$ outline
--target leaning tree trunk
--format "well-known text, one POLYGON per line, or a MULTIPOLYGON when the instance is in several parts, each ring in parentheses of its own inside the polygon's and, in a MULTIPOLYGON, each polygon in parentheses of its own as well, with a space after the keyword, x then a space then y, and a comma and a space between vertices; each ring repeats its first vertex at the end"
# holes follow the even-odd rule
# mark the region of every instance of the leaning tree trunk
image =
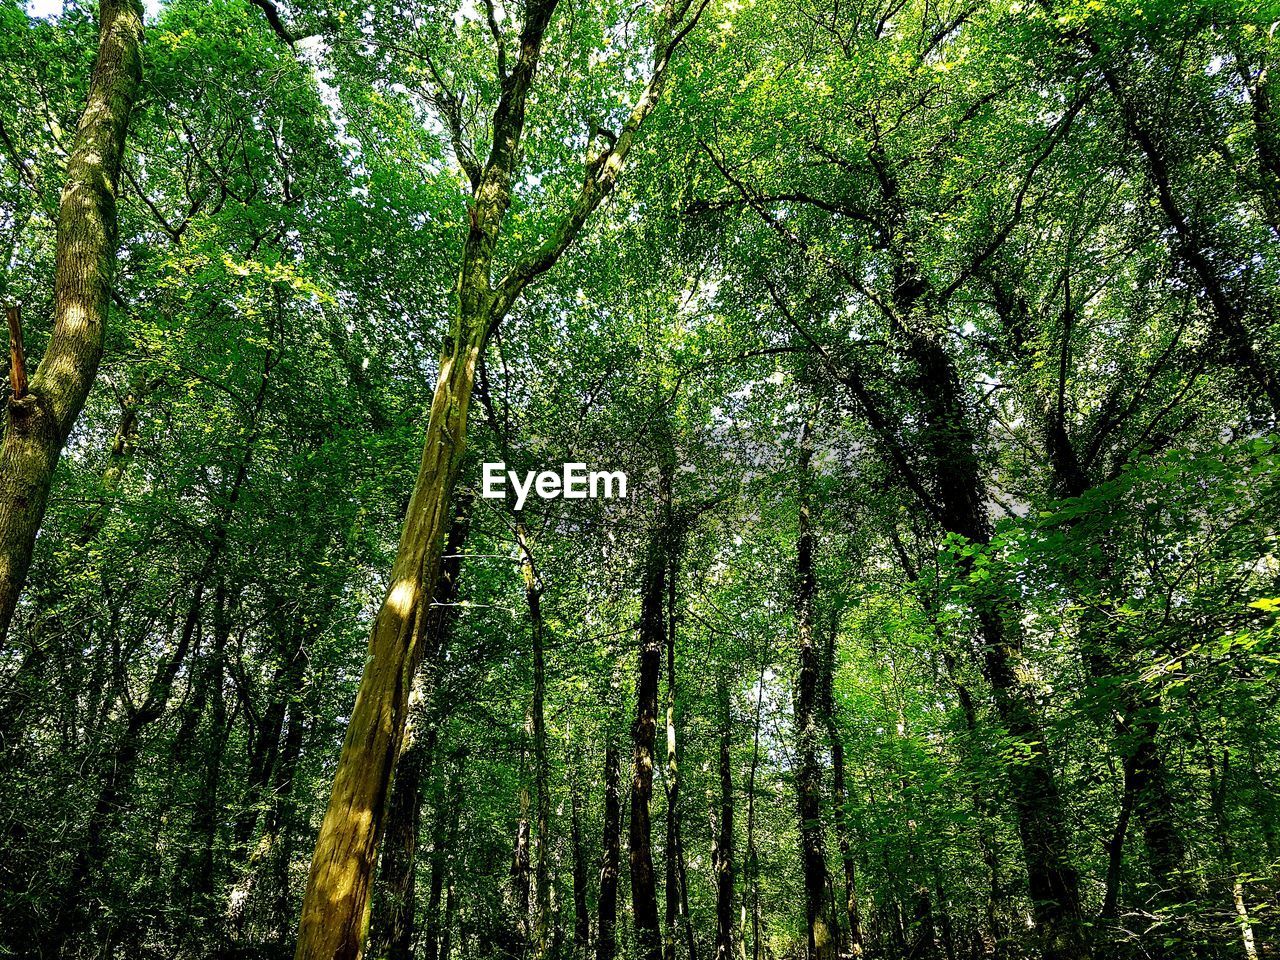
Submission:
POLYGON ((382 889, 374 915, 372 937, 388 960, 409 960, 414 939, 416 858, 424 797, 424 783, 430 778, 437 739, 435 708, 436 671, 456 609, 461 569, 461 554, 469 528, 471 498, 462 497, 455 512, 432 602, 424 617, 424 662, 419 673, 419 698, 413 709, 414 733, 397 764, 388 815, 387 840, 379 868, 379 884, 382 889))
POLYGON ((829 883, 821 817, 822 769, 819 762, 817 715, 819 684, 819 657, 814 638, 814 613, 816 586, 809 500, 810 474, 812 454, 812 425, 806 421, 803 430, 799 457, 800 495, 796 595, 796 610, 798 633, 798 676, 795 709, 797 748, 796 782, 807 927, 807 954, 810 960, 835 960, 839 947, 838 926, 833 919, 827 894, 829 883))
POLYGON ((296 960, 329 960, 360 957, 368 920, 371 882, 393 769, 399 754, 407 716, 409 689, 424 652, 421 625, 427 612, 423 584, 436 582, 440 567, 443 536, 465 442, 466 420, 485 324, 464 312, 456 323, 450 351, 444 356, 432 405, 422 460, 406 517, 388 591, 373 624, 368 656, 314 853, 301 916, 296 960))
POLYGON ((495 282, 494 260, 518 169, 527 109, 547 30, 560 0, 529 0, 524 5, 517 58, 501 79, 499 97, 491 115, 488 158, 481 164, 465 149, 455 151, 472 187, 457 286, 457 310, 443 352, 419 470, 387 591, 374 621, 366 663, 314 853, 301 913, 296 960, 352 960, 361 956, 368 919, 371 881, 391 776, 403 739, 409 686, 422 656, 416 626, 423 611, 425 586, 437 579, 446 522, 464 451, 467 417, 479 356, 488 337, 532 282, 554 266, 576 239, 592 214, 614 188, 643 123, 659 102, 674 52, 696 23, 703 8, 664 2, 657 14, 656 42, 648 80, 613 141, 592 163, 575 198, 550 235, 515 260, 508 272, 495 282))
POLYGON ((47 348, 25 392, 16 391, 24 374, 15 376, 15 391, 8 404, 3 440, 0 444, 0 644, 5 640, 23 586, 60 454, 92 386, 101 357, 116 259, 117 231, 116 194, 130 115, 141 84, 143 11, 139 0, 100 0, 98 51, 87 102, 74 138, 57 216, 53 327, 47 348))

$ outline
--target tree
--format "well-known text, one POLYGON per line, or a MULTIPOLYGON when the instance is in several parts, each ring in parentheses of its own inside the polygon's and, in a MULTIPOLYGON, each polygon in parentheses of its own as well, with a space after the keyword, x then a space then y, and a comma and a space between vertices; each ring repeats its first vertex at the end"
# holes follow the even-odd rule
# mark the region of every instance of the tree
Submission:
POLYGON ((54 278, 53 327, 47 347, 28 383, 23 364, 18 313, 10 312, 10 337, 13 342, 11 388, 0 449, 0 642, 7 636, 27 574, 60 455, 92 386, 100 362, 113 287, 118 231, 116 197, 130 119, 142 80, 142 8, 136 1, 100 3, 98 49, 86 104, 73 140, 57 216, 57 263, 54 278))

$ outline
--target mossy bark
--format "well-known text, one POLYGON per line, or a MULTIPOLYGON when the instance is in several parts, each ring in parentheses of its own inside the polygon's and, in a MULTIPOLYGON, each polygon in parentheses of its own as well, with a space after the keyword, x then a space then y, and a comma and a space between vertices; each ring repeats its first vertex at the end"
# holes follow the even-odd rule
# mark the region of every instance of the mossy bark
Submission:
POLYGON ((57 217, 52 335, 25 394, 11 397, 6 407, 4 436, 0 446, 0 643, 7 636, 28 571, 37 536, 45 511, 57 462, 94 381, 102 353, 116 258, 117 232, 116 195, 130 115, 141 84, 142 67, 143 11, 139 0, 101 0, 98 50, 86 106, 74 138, 57 217))

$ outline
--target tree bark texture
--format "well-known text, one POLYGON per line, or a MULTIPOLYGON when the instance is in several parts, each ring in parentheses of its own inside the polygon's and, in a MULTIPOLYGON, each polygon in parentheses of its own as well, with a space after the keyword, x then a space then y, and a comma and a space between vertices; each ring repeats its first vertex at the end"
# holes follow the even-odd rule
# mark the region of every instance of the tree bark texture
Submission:
POLYGON ((98 49, 86 107, 74 136, 57 218, 52 335, 24 396, 9 401, 0 453, 0 643, 6 638, 25 581, 59 456, 91 389, 101 359, 115 267, 118 230, 116 196, 130 115, 142 81, 143 10, 139 0, 101 0, 98 49))

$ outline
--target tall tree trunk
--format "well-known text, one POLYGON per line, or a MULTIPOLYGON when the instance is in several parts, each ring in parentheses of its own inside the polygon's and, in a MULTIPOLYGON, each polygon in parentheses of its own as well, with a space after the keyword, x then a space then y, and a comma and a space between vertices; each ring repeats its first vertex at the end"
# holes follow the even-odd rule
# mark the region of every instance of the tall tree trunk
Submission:
MULTIPOLYGON (((272 782, 279 757, 282 736, 290 698, 296 694, 301 685, 304 663, 302 646, 297 642, 299 634, 278 621, 276 631, 295 633, 290 640, 280 644, 292 648, 274 671, 270 684, 270 700, 258 720, 251 739, 246 776, 246 789, 242 812, 237 816, 233 829, 235 856, 243 856, 256 831, 261 814, 265 795, 272 782)), ((246 703, 245 714, 251 713, 246 703)))
POLYGON ((1231 754, 1229 748, 1223 747, 1221 767, 1215 762, 1213 749, 1201 731, 1201 738, 1209 780, 1211 815, 1223 865, 1226 870, 1235 923, 1239 931, 1245 960, 1258 960, 1261 946, 1256 936, 1246 898, 1241 866, 1238 862, 1231 835, 1226 799, 1230 784, 1231 754))
POLYGON ((666 871, 664 960, 676 960, 678 932, 684 932, 688 960, 696 960, 696 946, 688 913, 687 880, 681 826, 679 753, 678 730, 676 713, 678 688, 675 657, 678 544, 668 508, 666 592, 667 597, 666 622, 667 701, 666 720, 667 765, 665 787, 667 805, 666 836, 666 871))
POLYGON ((424 585, 436 583, 444 531, 464 451, 467 420, 479 355, 488 337, 534 280, 553 267, 575 240, 594 211, 613 190, 642 125, 658 103, 676 47, 693 28, 703 8, 665 2, 658 12, 650 77, 612 143, 592 165, 576 197, 547 239, 517 259, 508 272, 495 283, 494 260, 518 168, 527 107, 548 28, 559 0, 530 0, 524 5, 517 58, 502 78, 491 122, 488 157, 481 165, 460 142, 454 149, 473 187, 456 289, 458 307, 443 351, 421 462, 387 592, 372 626, 369 652, 313 857, 301 914, 296 960, 354 960, 361 955, 368 919, 370 885, 391 776, 403 737, 408 689, 422 655, 415 626, 422 612, 424 585))
POLYGON ((452 935, 456 911, 456 886, 451 876, 448 886, 445 913, 440 940, 439 960, 450 960, 452 953, 452 935))
POLYGON ((1117 820, 1107 844, 1108 863, 1104 884, 1103 900, 1099 915, 1103 922, 1113 922, 1119 917, 1119 898, 1126 840, 1134 802, 1133 758, 1124 758, 1122 782, 1122 794, 1117 815, 1117 820))
POLYGON ((574 955, 581 960, 585 960, 590 946, 590 920, 588 908, 588 886, 587 867, 582 834, 582 796, 580 784, 581 760, 575 750, 573 761, 569 766, 569 780, 571 816, 572 884, 574 907, 574 955))
POLYGON ((436 960, 448 957, 449 949, 447 939, 451 918, 449 914, 452 908, 446 905, 446 915, 442 922, 440 915, 440 904, 442 892, 447 886, 449 898, 453 897, 453 874, 452 863, 456 859, 461 815, 463 765, 466 757, 461 754, 454 759, 444 802, 435 811, 431 859, 431 879, 425 912, 423 936, 423 955, 426 960, 436 960))
POLYGON ((260 926, 266 930, 260 947, 273 949, 278 953, 286 935, 290 909, 288 868, 291 852, 290 835, 295 828, 294 815, 297 805, 294 795, 295 774, 303 746, 306 718, 302 704, 294 697, 287 705, 283 738, 271 776, 270 801, 265 812, 263 831, 228 899, 224 940, 217 955, 220 960, 231 960, 243 956, 248 945, 244 941, 245 927, 263 888, 268 889, 267 916, 260 926))
POLYGON ((833 610, 822 661, 823 667, 821 710, 831 752, 834 820, 844 877, 844 905, 848 950, 852 957, 861 957, 864 953, 860 918, 855 861, 853 855, 848 820, 846 780, 844 766, 844 743, 836 722, 834 691, 834 679, 837 655, 836 643, 839 630, 839 610, 833 610))
POLYGON ((516 519, 516 539, 526 600, 530 618, 533 661, 533 693, 530 722, 534 764, 534 785, 536 828, 534 843, 535 856, 534 881, 535 900, 531 927, 533 952, 537 958, 546 954, 550 940, 551 910, 549 857, 550 853, 550 806, 549 767, 545 713, 546 678, 545 663, 545 625, 541 605, 543 588, 534 563, 527 530, 521 518, 516 519))
MULTIPOLYGON (((1033 696, 1020 678, 1021 645, 1016 620, 1008 623, 996 599, 980 596, 973 599, 981 645, 981 665, 993 693, 997 716, 1012 739, 1030 750, 1027 757, 1007 768, 1044 960, 1077 960, 1091 955, 1082 918, 1077 874, 1071 862, 1063 804, 1033 696)), ((991 532, 978 465, 976 440, 969 425, 954 364, 940 343, 903 323, 907 352, 916 365, 926 424, 922 442, 937 493, 936 509, 944 529, 982 547, 991 543, 991 532)), ((909 290, 918 282, 909 275, 900 279, 898 290, 909 290)), ((909 305, 899 310, 908 319, 914 311, 909 305)), ((973 561, 967 557, 961 562, 967 571, 973 561)))
POLYGON ((412 738, 398 761, 387 817, 387 836, 382 848, 370 935, 374 955, 392 960, 406 960, 411 954, 417 908, 417 858, 426 785, 431 781, 436 764, 438 737, 433 706, 426 702, 411 707, 410 728, 406 736, 412 738))
POLYGON ((760 755, 760 742, 762 722, 762 713, 767 660, 762 659, 758 681, 757 700, 755 712, 752 757, 748 775, 747 790, 746 857, 744 879, 744 915, 747 909, 746 902, 749 897, 752 938, 752 960, 761 960, 761 915, 758 854, 755 841, 755 803, 756 781, 760 755))
POLYGON ((402 532, 388 590, 373 624, 368 655, 313 857, 300 923, 296 960, 353 960, 361 955, 368 919, 371 882, 392 774, 401 746, 407 716, 408 694, 425 649, 420 639, 428 604, 423 602, 424 583, 434 584, 438 578, 445 526, 461 461, 469 402, 484 331, 482 321, 463 312, 456 323, 450 351, 445 355, 433 400, 423 457, 402 532))
MULTIPOLYGON (((1170 788, 1167 768, 1157 740, 1161 718, 1158 691, 1142 689, 1151 685, 1135 683, 1130 665, 1132 654, 1126 632, 1111 629, 1112 618, 1095 605, 1086 604, 1081 624, 1083 660, 1091 678, 1105 689, 1114 691, 1114 750, 1123 760, 1123 792, 1117 823, 1108 844, 1108 863, 1101 917, 1113 921, 1119 912, 1119 887, 1129 820, 1136 813, 1147 845, 1157 908, 1165 908, 1160 934, 1152 936, 1148 951, 1158 960, 1169 951, 1185 955, 1189 949, 1189 930, 1166 911, 1192 898, 1184 873, 1185 852, 1175 821, 1175 799, 1170 788)), ((1047 412, 1040 432, 1045 458, 1052 471, 1052 493, 1068 498, 1082 498, 1093 486, 1068 430, 1065 402, 1067 347, 1073 316, 1069 278, 1064 283, 1063 335, 1057 397, 1042 395, 1037 398, 1047 412)), ((1082 597, 1097 588, 1100 603, 1118 602, 1127 592, 1115 573, 1118 561, 1105 543, 1098 563, 1069 573, 1082 597)), ((1002 322, 1009 332, 1024 327, 1029 306, 995 278, 991 281, 1002 322)))
POLYGON ((650 809, 653 787, 658 696, 664 639, 664 588, 666 563, 663 539, 665 531, 657 530, 649 546, 642 594, 635 720, 632 733, 633 745, 632 781, 630 796, 629 859, 637 960, 662 960, 662 942, 659 924, 655 871, 653 866, 650 809))
POLYGON ((504 949, 511 957, 526 957, 532 938, 532 871, 531 800, 528 782, 528 744, 532 737, 532 706, 526 712, 519 768, 519 811, 513 844, 512 858, 505 895, 504 949))
POLYGON ((611 732, 605 748, 605 786, 601 869, 598 908, 598 926, 596 960, 614 960, 617 946, 616 938, 618 888, 621 854, 620 763, 620 753, 611 732))
POLYGON ((226 584, 220 580, 215 590, 213 611, 214 645, 205 671, 210 709, 208 729, 209 742, 205 764, 204 781, 193 812, 192 834, 199 842, 189 880, 192 912, 195 917, 208 921, 213 910, 212 899, 214 888, 215 850, 218 828, 219 798, 227 729, 227 710, 223 686, 226 651, 231 627, 226 584))
MULTIPOLYGON (((163 716, 178 672, 195 638, 200 619, 205 580, 198 579, 178 640, 174 647, 158 664, 149 682, 146 699, 138 708, 128 708, 125 727, 106 760, 103 782, 88 820, 84 841, 73 863, 47 943, 52 957, 60 956, 67 941, 84 929, 88 908, 97 893, 94 882, 107 855, 109 831, 137 769, 146 730, 163 716)), ((200 577, 208 576, 208 562, 200 577)))
POLYGON ((462 554, 469 528, 471 503, 470 497, 460 497, 450 531, 432 601, 423 618, 424 659, 418 677, 419 690, 412 711, 412 735, 397 764, 388 815, 387 840, 379 868, 380 893, 374 914, 372 935, 380 954, 392 960, 408 960, 414 939, 416 859, 425 793, 424 786, 431 776, 438 734, 436 705, 437 671, 455 614, 462 566, 462 554))
POLYGON ((716 881, 716 924, 714 946, 714 960, 733 960, 733 916, 735 877, 734 850, 734 806, 731 747, 731 711, 729 681, 726 670, 721 669, 718 685, 719 763, 720 798, 719 836, 716 844, 716 857, 713 865, 716 881))
POLYGON ((57 218, 52 334, 26 392, 9 400, 0 450, 0 644, 4 643, 24 584, 60 454, 92 386, 101 357, 116 260, 117 232, 116 194, 130 116, 142 79, 143 9, 139 0, 100 0, 98 50, 85 108, 73 140, 57 218))
POLYGON ((812 447, 812 424, 806 421, 803 429, 798 463, 800 488, 795 598, 798 638, 798 673, 795 709, 797 748, 796 783, 806 910, 807 954, 810 960, 834 960, 839 950, 839 930, 831 914, 827 893, 829 884, 821 815, 822 770, 819 762, 817 717, 820 676, 819 656, 814 637, 814 620, 816 585, 810 512, 810 495, 812 447))

